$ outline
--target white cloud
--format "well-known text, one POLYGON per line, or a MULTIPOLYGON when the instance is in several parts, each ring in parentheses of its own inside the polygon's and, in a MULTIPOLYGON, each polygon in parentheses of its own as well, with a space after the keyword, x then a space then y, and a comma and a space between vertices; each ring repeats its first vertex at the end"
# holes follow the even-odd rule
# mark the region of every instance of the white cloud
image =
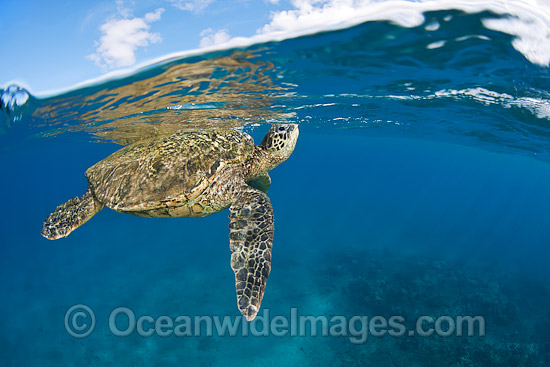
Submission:
POLYGON ((200 47, 204 48, 205 47, 226 43, 230 39, 230 35, 226 29, 215 31, 211 28, 208 28, 201 31, 200 36, 202 36, 200 43, 200 47))
POLYGON ((117 11, 122 17, 127 18, 132 17, 133 13, 132 9, 135 4, 133 1, 123 0, 116 0, 117 11), (129 1, 130 4, 126 5, 129 1))
MULTIPOLYGON (((160 34, 149 32, 150 28, 149 23, 159 20, 164 10, 162 7, 152 12, 148 13, 142 18, 134 18, 112 19, 108 21, 100 27, 102 35, 97 43, 96 53, 86 56, 102 67, 108 68, 126 66, 130 66, 136 63, 135 52, 138 47, 145 47, 151 44, 159 42, 161 38, 160 34)), ((121 14, 130 14, 124 10, 121 14)))
POLYGON ((169 0, 170 3, 175 7, 181 10, 188 11, 196 12, 196 13, 200 12, 208 7, 215 0, 169 0))
POLYGON ((164 13, 165 9, 163 8, 158 8, 153 12, 147 13, 145 16, 145 21, 148 23, 160 20, 161 19, 161 15, 164 13))

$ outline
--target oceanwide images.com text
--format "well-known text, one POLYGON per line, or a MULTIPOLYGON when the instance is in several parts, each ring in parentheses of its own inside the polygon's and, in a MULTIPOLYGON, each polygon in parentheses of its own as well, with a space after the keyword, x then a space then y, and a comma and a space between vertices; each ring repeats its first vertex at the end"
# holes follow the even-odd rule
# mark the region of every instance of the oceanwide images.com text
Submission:
MULTIPOLYGON (((136 334, 143 337, 159 336, 164 337, 182 337, 219 336, 239 336, 312 337, 347 337, 352 344, 365 344, 369 336, 378 337, 452 337, 485 337, 485 319, 481 316, 456 316, 442 315, 437 317, 425 315, 417 317, 413 323, 408 323, 404 316, 397 315, 388 317, 380 316, 324 316, 300 315, 297 308, 291 308, 288 315, 271 315, 270 309, 263 309, 253 321, 248 322, 241 316, 164 316, 136 315, 129 307, 119 307, 112 310, 107 321, 110 333, 118 337, 125 337, 136 334)), ((96 326, 96 315, 89 306, 80 304, 69 308, 65 315, 65 330, 74 338, 84 338, 92 334, 96 326)))

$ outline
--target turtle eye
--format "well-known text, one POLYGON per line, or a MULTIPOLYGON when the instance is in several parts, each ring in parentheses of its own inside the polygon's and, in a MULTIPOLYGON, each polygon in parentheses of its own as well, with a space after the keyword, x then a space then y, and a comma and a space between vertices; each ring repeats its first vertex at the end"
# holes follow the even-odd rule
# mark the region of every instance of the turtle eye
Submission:
POLYGON ((280 131, 284 131, 286 129, 284 128, 286 127, 280 126, 278 130, 280 131))

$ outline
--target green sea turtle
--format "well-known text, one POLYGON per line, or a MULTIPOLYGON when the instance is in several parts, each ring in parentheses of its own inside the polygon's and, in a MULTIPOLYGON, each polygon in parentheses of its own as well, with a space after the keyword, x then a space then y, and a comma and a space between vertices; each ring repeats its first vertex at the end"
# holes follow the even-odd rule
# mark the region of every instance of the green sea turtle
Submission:
POLYGON ((259 145, 255 146, 252 138, 246 133, 235 130, 219 130, 179 133, 165 137, 156 137, 126 146, 89 168, 85 173, 89 183, 88 190, 83 196, 74 198, 61 205, 43 222, 42 235, 51 240, 67 236, 106 206, 118 212, 147 217, 161 218, 180 217, 202 217, 230 208, 230 235, 231 265, 236 277, 237 304, 242 314, 249 320, 254 319, 260 307, 271 266, 271 253, 274 225, 274 216, 270 200, 266 194, 271 181, 268 172, 288 158, 293 152, 299 133, 298 125, 293 124, 280 124, 272 126, 259 145))

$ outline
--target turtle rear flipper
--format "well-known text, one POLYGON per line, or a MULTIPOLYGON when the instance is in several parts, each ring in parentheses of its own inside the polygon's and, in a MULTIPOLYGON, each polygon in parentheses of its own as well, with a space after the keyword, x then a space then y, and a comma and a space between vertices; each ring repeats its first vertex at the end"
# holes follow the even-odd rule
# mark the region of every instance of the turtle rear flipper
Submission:
POLYGON ((231 266, 235 273, 237 298, 237 304, 242 314, 250 321, 254 319, 260 307, 271 266, 271 254, 274 226, 274 219, 272 207, 269 198, 262 192, 249 186, 244 186, 237 200, 230 208, 230 248, 233 253, 231 259, 231 266))
POLYGON ((105 206, 96 200, 89 189, 83 196, 73 198, 56 208, 54 212, 50 214, 44 222, 41 234, 48 239, 53 240, 68 236, 72 231, 82 225, 103 208, 105 206))

